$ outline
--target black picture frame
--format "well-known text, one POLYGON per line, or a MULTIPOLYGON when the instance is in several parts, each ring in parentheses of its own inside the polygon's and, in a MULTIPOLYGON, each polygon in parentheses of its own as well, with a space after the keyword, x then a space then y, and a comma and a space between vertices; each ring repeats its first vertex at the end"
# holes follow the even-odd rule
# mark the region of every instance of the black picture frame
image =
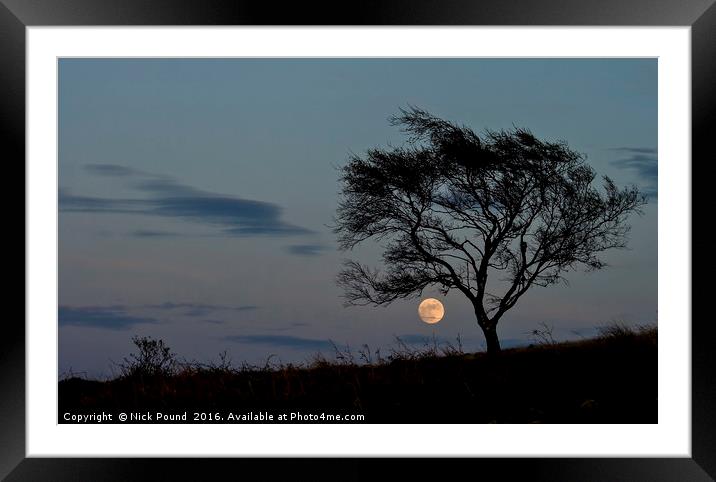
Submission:
MULTIPOLYGON (((162 25, 534 25, 592 26, 691 26, 692 59, 692 165, 705 164, 714 156, 709 148, 716 104, 716 6, 713 0, 516 0, 468 0, 430 1, 372 0, 360 2, 315 2, 217 0, 0 0, 0 119, 6 169, 11 167, 3 194, 8 206, 18 202, 9 186, 25 186, 25 28, 31 26, 162 25)), ((259 469, 269 478, 280 474, 307 480, 346 478, 356 481, 387 474, 374 460, 352 459, 287 459, 280 465, 261 459, 80 459, 25 458, 25 304, 21 315, 5 316, 0 346, 0 475, 8 480, 144 480, 161 471, 161 479, 200 480, 212 479, 223 471, 236 475, 259 469)), ((529 478, 533 480, 609 480, 692 481, 716 479, 716 386, 714 372, 714 324, 709 317, 692 317, 692 458, 588 458, 464 459, 449 462, 450 473, 463 469, 477 477, 492 479, 486 474, 498 474, 500 479, 529 478)), ((425 459, 402 464, 400 477, 446 475, 444 465, 425 459)), ((25 235, 5 237, 11 249, 25 250, 25 235)), ((10 289, 25 291, 25 267, 23 263, 23 283, 13 282, 10 289)), ((695 237, 691 247, 700 247, 706 239, 695 237)), ((707 206, 692 195, 693 207, 707 206)), ((5 298, 19 305, 21 294, 5 298)), ((19 256, 6 254, 8 259, 19 260, 19 256)))

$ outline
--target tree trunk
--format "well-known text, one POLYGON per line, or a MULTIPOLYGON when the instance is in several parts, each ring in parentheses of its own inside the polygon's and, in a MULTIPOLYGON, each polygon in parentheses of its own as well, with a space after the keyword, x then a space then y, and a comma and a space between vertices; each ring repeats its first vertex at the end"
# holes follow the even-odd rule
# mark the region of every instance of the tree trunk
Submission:
POLYGON ((492 355, 500 353, 501 349, 499 339, 496 331, 496 327, 494 325, 490 327, 483 327, 483 332, 485 336, 487 345, 487 351, 488 355, 492 355))
POLYGON ((489 319, 481 305, 478 303, 474 303, 474 309, 477 322, 484 334, 487 345, 487 354, 497 354, 501 352, 501 349, 499 339, 497 335, 496 328, 498 318, 489 319))

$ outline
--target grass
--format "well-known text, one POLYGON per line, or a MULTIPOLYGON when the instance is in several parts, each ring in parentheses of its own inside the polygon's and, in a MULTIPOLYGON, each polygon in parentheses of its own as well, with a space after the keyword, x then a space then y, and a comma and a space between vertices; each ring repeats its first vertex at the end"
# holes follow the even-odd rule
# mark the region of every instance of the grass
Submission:
POLYGON ((332 409, 364 414, 370 423, 657 423, 657 328, 652 326, 634 328, 615 323, 601 330, 596 338, 558 343, 550 336, 537 337, 537 342, 527 347, 508 349, 495 358, 482 353, 464 353, 460 342, 440 346, 435 339, 417 348, 397 340, 397 345, 384 355, 365 346, 355 352, 336 346, 334 361, 318 355, 307 364, 272 364, 270 359, 262 366, 248 365, 234 366, 224 353, 213 363, 180 363, 163 344, 147 345, 147 339, 134 340, 141 352, 124 360, 117 378, 106 381, 96 381, 70 375, 59 382, 59 410, 116 409, 126 410, 179 408, 209 410, 214 409, 248 410, 275 409, 332 409), (160 354, 161 371, 145 363, 160 354))

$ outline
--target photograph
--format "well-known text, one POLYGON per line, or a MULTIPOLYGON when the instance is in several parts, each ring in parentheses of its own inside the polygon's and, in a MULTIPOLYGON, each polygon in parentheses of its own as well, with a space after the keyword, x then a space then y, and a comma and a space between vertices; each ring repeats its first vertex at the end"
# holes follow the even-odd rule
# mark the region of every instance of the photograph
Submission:
POLYGON ((700 169, 713 155, 716 0, 606 1, 426 1, 344 4, 202 0, 159 2, 128 0, 0 0, 0 98, 6 162, 24 205, 23 228, 7 240, 22 250, 24 278, 8 300, 23 299, 22 316, 8 316, 0 349, 0 480, 206 480, 207 474, 260 472, 263 479, 381 479, 392 465, 407 479, 443 478, 460 470, 487 480, 705 482, 716 479, 713 326, 693 302, 703 264, 704 222, 693 210, 710 204, 693 195, 700 169))
POLYGON ((302 57, 58 57, 57 62, 57 204, 58 242, 57 365, 57 423, 147 423, 658 424, 658 58, 302 57))

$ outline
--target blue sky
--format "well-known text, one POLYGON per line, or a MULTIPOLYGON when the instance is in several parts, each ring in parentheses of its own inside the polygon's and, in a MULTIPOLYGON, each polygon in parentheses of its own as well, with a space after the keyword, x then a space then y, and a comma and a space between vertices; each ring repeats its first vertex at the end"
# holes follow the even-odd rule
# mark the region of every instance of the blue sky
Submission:
POLYGON ((569 285, 533 289, 504 317, 498 330, 503 340, 522 341, 541 321, 553 325, 558 336, 572 338, 618 318, 634 324, 657 320, 657 60, 647 59, 63 59, 59 60, 59 273, 60 373, 69 370, 108 375, 111 360, 119 361, 132 350, 132 334, 160 337, 187 359, 209 360, 225 350, 237 361, 260 362, 272 354, 284 361, 303 361, 318 350, 330 355, 330 340, 357 348, 364 344, 387 347, 397 335, 414 341, 426 336, 452 341, 459 333, 467 349, 479 349, 484 343, 467 301, 453 293, 443 299, 447 315, 438 325, 424 325, 417 316, 417 300, 398 302, 388 307, 344 308, 334 278, 346 256, 377 264, 380 246, 368 245, 351 254, 338 252, 330 227, 339 190, 337 167, 371 147, 403 144, 404 138, 386 119, 400 108, 411 104, 477 130, 525 126, 542 139, 564 139, 600 173, 612 176, 618 184, 635 183, 652 196, 643 216, 633 218, 629 249, 608 253, 609 268, 595 273, 569 274, 569 285))

